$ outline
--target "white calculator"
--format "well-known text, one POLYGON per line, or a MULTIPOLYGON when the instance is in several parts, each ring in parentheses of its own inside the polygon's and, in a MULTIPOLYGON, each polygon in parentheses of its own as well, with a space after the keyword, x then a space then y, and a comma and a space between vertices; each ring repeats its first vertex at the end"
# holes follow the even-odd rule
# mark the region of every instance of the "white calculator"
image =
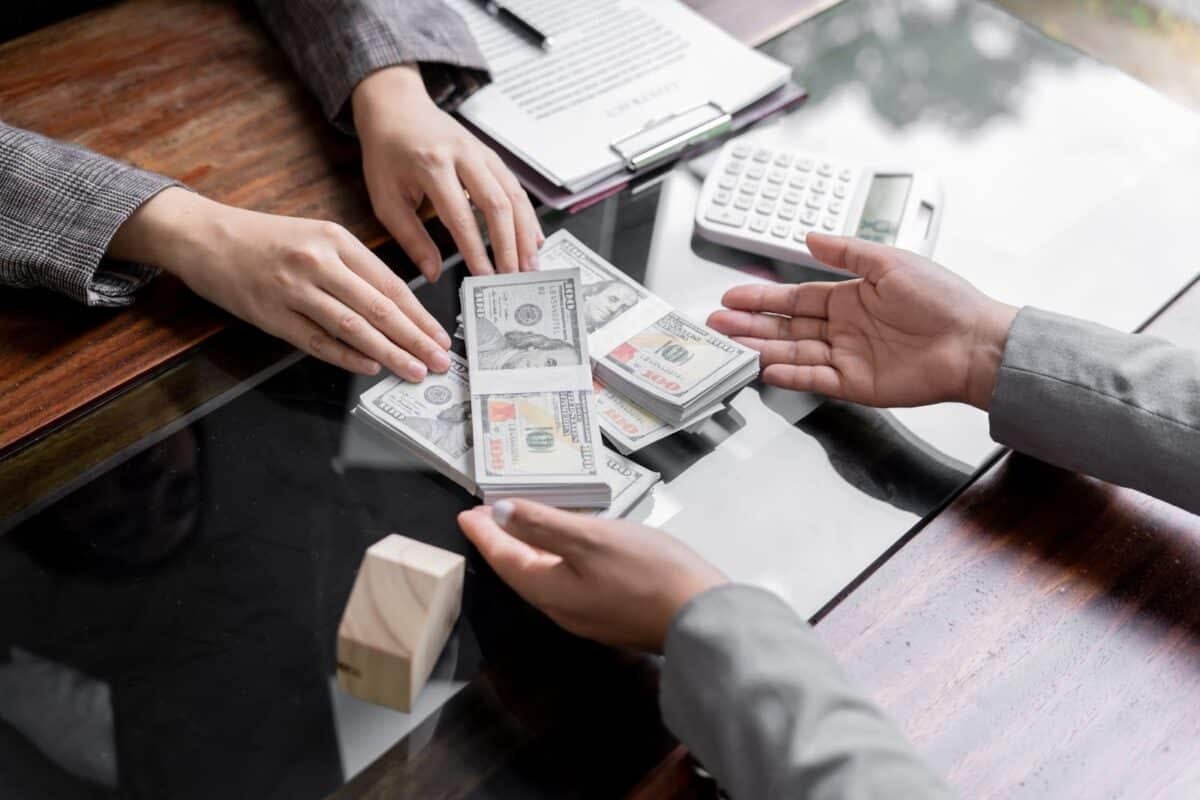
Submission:
POLYGON ((695 216, 696 232, 710 241, 788 262, 831 270, 813 259, 804 242, 809 231, 849 235, 930 256, 932 252, 942 217, 943 194, 940 182, 926 173, 846 162, 826 155, 734 141, 725 145, 705 178, 695 216))

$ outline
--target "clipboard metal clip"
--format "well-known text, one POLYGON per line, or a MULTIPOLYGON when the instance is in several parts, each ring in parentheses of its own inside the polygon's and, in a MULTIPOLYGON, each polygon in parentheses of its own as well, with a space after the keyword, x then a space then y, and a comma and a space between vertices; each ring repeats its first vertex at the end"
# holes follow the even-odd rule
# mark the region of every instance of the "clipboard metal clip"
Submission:
POLYGON ((708 102, 652 122, 636 131, 611 143, 610 148, 620 156, 628 170, 636 172, 659 163, 677 155, 691 145, 722 133, 731 128, 732 116, 713 102, 708 102))

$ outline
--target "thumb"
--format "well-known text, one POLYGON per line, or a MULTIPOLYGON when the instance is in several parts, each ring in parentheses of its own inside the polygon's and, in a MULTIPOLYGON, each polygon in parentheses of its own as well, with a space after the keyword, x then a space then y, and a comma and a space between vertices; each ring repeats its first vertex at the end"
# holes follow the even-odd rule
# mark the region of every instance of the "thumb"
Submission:
POLYGON ((810 233, 806 238, 805 243, 811 253, 816 259, 829 266, 848 271, 869 280, 877 280, 886 268, 889 261, 887 257, 893 250, 882 245, 852 237, 810 233))
POLYGON ((573 556, 577 557, 593 546, 595 540, 593 532, 596 520, 587 516, 554 508, 528 500, 515 499, 498 501, 493 507, 493 518, 499 526, 514 537, 538 549, 558 555, 568 560, 573 556))
POLYGON ((398 199, 385 208, 377 208, 377 214, 393 237, 417 267, 426 279, 433 283, 440 276, 442 263, 439 251, 417 213, 411 206, 405 205, 403 199, 398 199))

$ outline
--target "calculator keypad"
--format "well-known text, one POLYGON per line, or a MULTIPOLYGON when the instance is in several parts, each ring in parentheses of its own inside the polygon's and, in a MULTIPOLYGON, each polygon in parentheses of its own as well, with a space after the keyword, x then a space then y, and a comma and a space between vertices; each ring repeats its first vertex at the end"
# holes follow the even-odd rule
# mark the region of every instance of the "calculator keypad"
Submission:
POLYGON ((728 157, 716 167, 721 173, 705 215, 706 220, 734 229, 742 228, 762 239, 804 243, 808 232, 815 230, 835 232, 844 228, 846 201, 856 174, 853 168, 825 159, 815 159, 791 153, 739 143, 728 151, 728 157))

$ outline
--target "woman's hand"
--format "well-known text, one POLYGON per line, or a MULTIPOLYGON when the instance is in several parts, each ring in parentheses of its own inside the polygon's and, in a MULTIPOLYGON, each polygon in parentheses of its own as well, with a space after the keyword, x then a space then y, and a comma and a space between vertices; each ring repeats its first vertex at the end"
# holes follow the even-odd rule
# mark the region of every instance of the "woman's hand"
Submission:
POLYGON ((608 644, 660 653, 673 618, 690 599, 729 580, 679 540, 653 529, 623 521, 602 519, 556 509, 526 500, 502 501, 493 508, 482 506, 459 514, 459 526, 503 580, 562 627, 576 634, 608 644))
POLYGON ((352 101, 354 123, 362 144, 364 177, 376 215, 429 281, 439 278, 442 257, 416 212, 424 197, 428 197, 451 235, 472 274, 536 270, 536 252, 545 239, 527 194, 499 157, 429 98, 417 66, 403 65, 380 70, 363 79, 354 90, 352 101), (470 204, 484 212, 496 263, 493 270, 470 204))
POLYGON ((449 336, 415 298, 408 286, 353 235, 334 223, 264 214, 226 206, 179 188, 168 188, 147 202, 119 228, 107 252, 111 257, 155 265, 180 277, 193 291, 248 322, 314 356, 357 373, 374 375, 382 366, 409 380, 420 381, 430 369, 443 373, 448 367, 449 336))
POLYGON ((1018 309, 989 298, 966 281, 928 259, 907 252, 852 238, 810 234, 806 244, 818 260, 860 276, 844 282, 740 286, 726 292, 722 303, 731 310, 713 312, 707 323, 713 328, 760 352, 765 383, 881 407, 913 406, 949 401, 967 402, 985 410, 989 407, 1009 329, 1018 309))

